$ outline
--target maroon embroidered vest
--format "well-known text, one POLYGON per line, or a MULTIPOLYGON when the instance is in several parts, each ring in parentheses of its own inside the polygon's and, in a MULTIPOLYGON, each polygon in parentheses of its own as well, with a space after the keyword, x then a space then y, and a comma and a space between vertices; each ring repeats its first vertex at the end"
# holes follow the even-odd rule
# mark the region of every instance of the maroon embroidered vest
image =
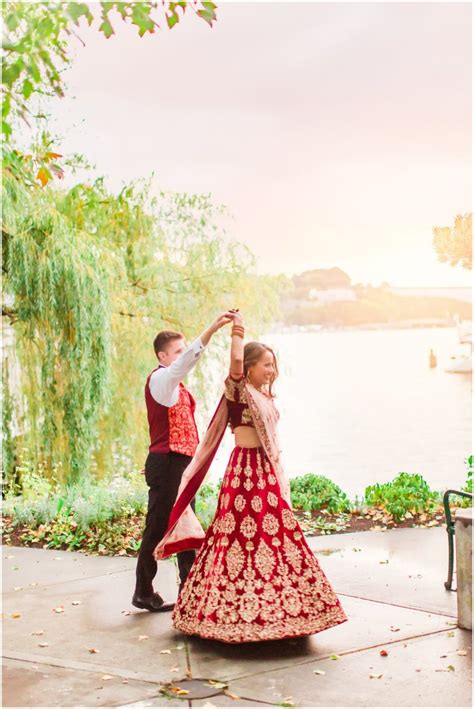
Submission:
POLYGON ((199 440, 194 415, 196 404, 194 398, 181 382, 179 386, 179 397, 177 403, 169 408, 155 401, 150 391, 149 382, 152 371, 146 380, 145 391, 145 397, 150 436, 149 452, 166 453, 171 451, 185 455, 194 456, 199 440))

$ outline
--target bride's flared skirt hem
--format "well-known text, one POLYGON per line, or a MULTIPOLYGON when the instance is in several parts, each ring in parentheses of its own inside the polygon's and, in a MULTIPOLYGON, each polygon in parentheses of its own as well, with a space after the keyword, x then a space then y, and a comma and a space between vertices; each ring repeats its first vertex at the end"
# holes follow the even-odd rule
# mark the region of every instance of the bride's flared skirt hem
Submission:
POLYGON ((304 618, 296 619, 294 624, 285 623, 277 627, 267 626, 260 626, 253 623, 246 624, 242 623, 235 627, 224 625, 218 626, 214 623, 205 621, 186 623, 181 626, 179 622, 173 624, 174 628, 184 634, 198 637, 208 640, 215 640, 231 644, 247 642, 256 642, 289 639, 313 635, 341 624, 349 620, 345 612, 339 608, 337 613, 329 618, 321 618, 310 621, 304 618))

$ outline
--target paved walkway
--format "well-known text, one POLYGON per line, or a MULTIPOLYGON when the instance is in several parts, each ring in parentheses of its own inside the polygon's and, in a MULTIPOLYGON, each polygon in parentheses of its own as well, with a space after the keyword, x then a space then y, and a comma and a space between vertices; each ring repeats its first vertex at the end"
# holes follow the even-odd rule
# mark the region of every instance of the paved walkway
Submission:
MULTIPOLYGON (((456 628, 456 593, 443 589, 447 566, 447 541, 444 527, 355 533, 316 537, 309 540, 349 617, 348 622, 307 638, 242 645, 228 645, 182 636, 172 629, 169 614, 152 614, 134 609, 130 603, 134 578, 135 558, 88 557, 83 554, 21 548, 3 548, 3 602, 4 636, 3 706, 40 706, 235 707, 291 704, 302 707, 343 706, 471 707, 471 633, 456 628), (189 691, 180 698, 163 696, 159 691, 166 682, 189 691), (209 687, 209 679, 223 683, 209 687)), ((169 561, 160 563, 160 592, 170 600, 176 596, 175 565, 169 561)))

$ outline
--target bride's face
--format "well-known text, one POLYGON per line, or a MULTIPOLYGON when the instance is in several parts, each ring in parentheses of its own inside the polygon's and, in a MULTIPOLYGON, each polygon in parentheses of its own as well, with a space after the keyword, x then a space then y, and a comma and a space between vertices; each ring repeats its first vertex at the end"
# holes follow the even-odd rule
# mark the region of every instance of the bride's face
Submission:
POLYGON ((265 351, 256 363, 248 368, 248 377, 251 384, 258 388, 264 385, 269 385, 275 374, 275 366, 273 354, 269 351, 265 351))

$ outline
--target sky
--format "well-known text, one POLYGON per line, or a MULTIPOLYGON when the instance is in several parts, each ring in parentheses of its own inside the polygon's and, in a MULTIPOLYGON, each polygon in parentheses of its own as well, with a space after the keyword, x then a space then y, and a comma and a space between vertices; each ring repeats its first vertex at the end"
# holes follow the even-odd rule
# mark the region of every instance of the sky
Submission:
POLYGON ((469 271, 439 263, 432 247, 432 227, 451 225, 456 214, 471 211, 471 11, 470 3, 331 3, 222 2, 218 4, 218 20, 212 29, 193 15, 188 15, 172 30, 141 38, 118 18, 115 23, 116 35, 107 41, 93 28, 78 31, 86 47, 74 40, 74 63, 65 73, 68 97, 54 102, 54 113, 63 151, 78 151, 87 156, 115 189, 131 179, 154 175, 154 189, 211 193, 214 202, 227 205, 232 215, 231 236, 249 245, 257 258, 259 272, 292 274, 315 268, 341 267, 357 283, 390 283, 395 286, 469 286, 469 271))

